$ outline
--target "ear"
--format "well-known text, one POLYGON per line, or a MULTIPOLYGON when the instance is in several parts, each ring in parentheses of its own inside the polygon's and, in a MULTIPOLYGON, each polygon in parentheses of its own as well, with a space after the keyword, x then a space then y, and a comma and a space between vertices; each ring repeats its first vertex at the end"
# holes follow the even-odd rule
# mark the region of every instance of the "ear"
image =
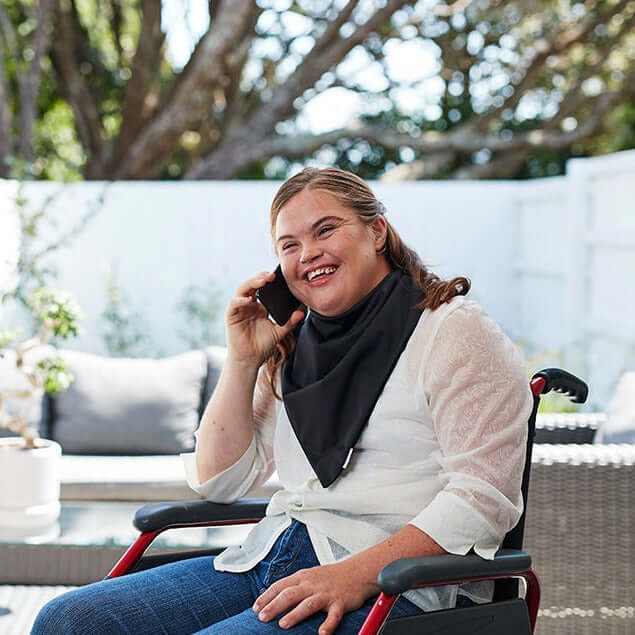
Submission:
POLYGON ((385 246, 387 238, 387 222, 383 216, 378 215, 370 224, 369 227, 376 245, 376 249, 379 250, 385 246))

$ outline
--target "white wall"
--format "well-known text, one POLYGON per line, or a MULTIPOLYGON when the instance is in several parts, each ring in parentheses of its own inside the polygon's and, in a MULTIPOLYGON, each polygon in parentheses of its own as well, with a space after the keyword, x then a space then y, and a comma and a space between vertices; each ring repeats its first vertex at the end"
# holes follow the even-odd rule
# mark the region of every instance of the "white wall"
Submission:
MULTIPOLYGON (((591 407, 604 407, 622 369, 635 367, 635 331, 632 318, 635 307, 635 151, 596 159, 570 161, 566 177, 520 182, 412 182, 371 185, 388 210, 388 217, 409 245, 416 249, 431 269, 443 276, 468 275, 473 285, 471 293, 536 362, 562 363, 591 381, 591 407)), ((174 308, 187 284, 204 284, 211 276, 222 289, 225 302, 239 283, 257 271, 273 268, 275 261, 268 234, 268 207, 279 182, 132 182, 72 184, 32 183, 23 188, 30 205, 37 206, 50 196, 47 213, 58 225, 45 231, 50 237, 69 227, 91 208, 97 212, 72 244, 55 252, 54 263, 59 271, 58 286, 74 293, 84 311, 84 334, 70 346, 103 353, 101 314, 105 299, 104 275, 108 266, 116 265, 120 284, 131 299, 134 310, 141 313, 157 352, 171 354, 186 348, 177 331, 184 323, 174 308)), ((15 232, 10 183, 0 181, 0 234, 15 232)), ((8 308, 4 308, 4 321, 12 318, 8 308)))
POLYGON ((590 383, 599 394, 610 394, 623 371, 635 367, 635 152, 617 154, 594 162, 571 161, 569 192, 570 216, 577 210, 577 233, 581 240, 576 241, 575 269, 583 274, 575 283, 579 289, 577 305, 570 306, 574 313, 570 319, 575 339, 584 352, 585 368, 590 383))
POLYGON ((16 283, 15 271, 18 262, 20 242, 19 237, 19 219, 16 208, 7 202, 14 199, 17 192, 17 184, 13 182, 0 180, 0 295, 14 288, 16 283))

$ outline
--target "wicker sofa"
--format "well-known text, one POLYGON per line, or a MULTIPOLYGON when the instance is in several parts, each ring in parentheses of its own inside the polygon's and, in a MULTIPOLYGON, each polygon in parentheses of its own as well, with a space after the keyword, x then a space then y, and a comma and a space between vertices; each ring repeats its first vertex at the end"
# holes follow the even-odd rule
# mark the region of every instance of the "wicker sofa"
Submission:
POLYGON ((604 414, 539 415, 533 456, 525 535, 525 547, 532 555, 535 568, 542 582, 541 610, 536 632, 542 635, 567 634, 630 634, 635 632, 634 564, 635 550, 635 512, 633 491, 635 483, 635 445, 591 445, 594 433, 604 419, 604 414))

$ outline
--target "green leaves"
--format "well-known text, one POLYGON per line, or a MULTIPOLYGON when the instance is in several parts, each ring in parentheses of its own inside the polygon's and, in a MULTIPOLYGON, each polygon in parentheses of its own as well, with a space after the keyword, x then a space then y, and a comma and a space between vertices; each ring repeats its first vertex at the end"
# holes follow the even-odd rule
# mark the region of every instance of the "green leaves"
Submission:
POLYGON ((5 349, 14 344, 17 340, 20 334, 20 329, 15 329, 11 330, 0 327, 0 359, 2 356, 2 349, 5 349))
POLYGON ((0 359, 8 349, 14 349, 13 362, 18 373, 22 374, 27 383, 28 389, 21 389, 21 395, 10 391, 0 394, 0 402, 7 396, 18 399, 25 404, 16 415, 7 417, 5 412, 0 408, 0 427, 8 427, 25 439, 26 447, 33 447, 33 439, 37 436, 26 414, 29 402, 40 399, 42 390, 52 395, 68 389, 74 379, 65 362, 60 356, 54 355, 42 359, 33 366, 35 361, 29 362, 27 355, 48 342, 53 335, 59 336, 65 339, 72 335, 77 335, 79 330, 78 323, 81 317, 81 312, 75 300, 68 294, 59 290, 40 286, 28 296, 27 304, 36 322, 40 323, 40 331, 36 336, 20 342, 20 329, 10 330, 0 326, 0 359))
POLYGON ((39 370, 43 373, 43 386, 45 391, 49 394, 53 396, 60 392, 67 390, 75 378, 68 368, 65 361, 60 357, 54 357, 45 359, 39 362, 37 366, 39 370))
POLYGON ((29 300, 29 306, 37 320, 46 328, 50 329, 55 336, 59 336, 65 339, 71 335, 78 336, 78 323, 81 318, 81 311, 75 300, 68 294, 55 289, 50 289, 43 287, 34 291, 29 300))

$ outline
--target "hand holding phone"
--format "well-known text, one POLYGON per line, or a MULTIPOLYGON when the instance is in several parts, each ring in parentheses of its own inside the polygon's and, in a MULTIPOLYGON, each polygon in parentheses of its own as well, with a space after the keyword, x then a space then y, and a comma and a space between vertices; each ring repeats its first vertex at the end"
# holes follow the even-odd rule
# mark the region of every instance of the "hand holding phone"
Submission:
POLYGON ((274 271, 275 277, 273 281, 260 288, 256 292, 256 298, 262 303, 278 325, 282 326, 287 323, 294 311, 300 307, 300 301, 291 293, 282 273, 280 265, 274 271))

